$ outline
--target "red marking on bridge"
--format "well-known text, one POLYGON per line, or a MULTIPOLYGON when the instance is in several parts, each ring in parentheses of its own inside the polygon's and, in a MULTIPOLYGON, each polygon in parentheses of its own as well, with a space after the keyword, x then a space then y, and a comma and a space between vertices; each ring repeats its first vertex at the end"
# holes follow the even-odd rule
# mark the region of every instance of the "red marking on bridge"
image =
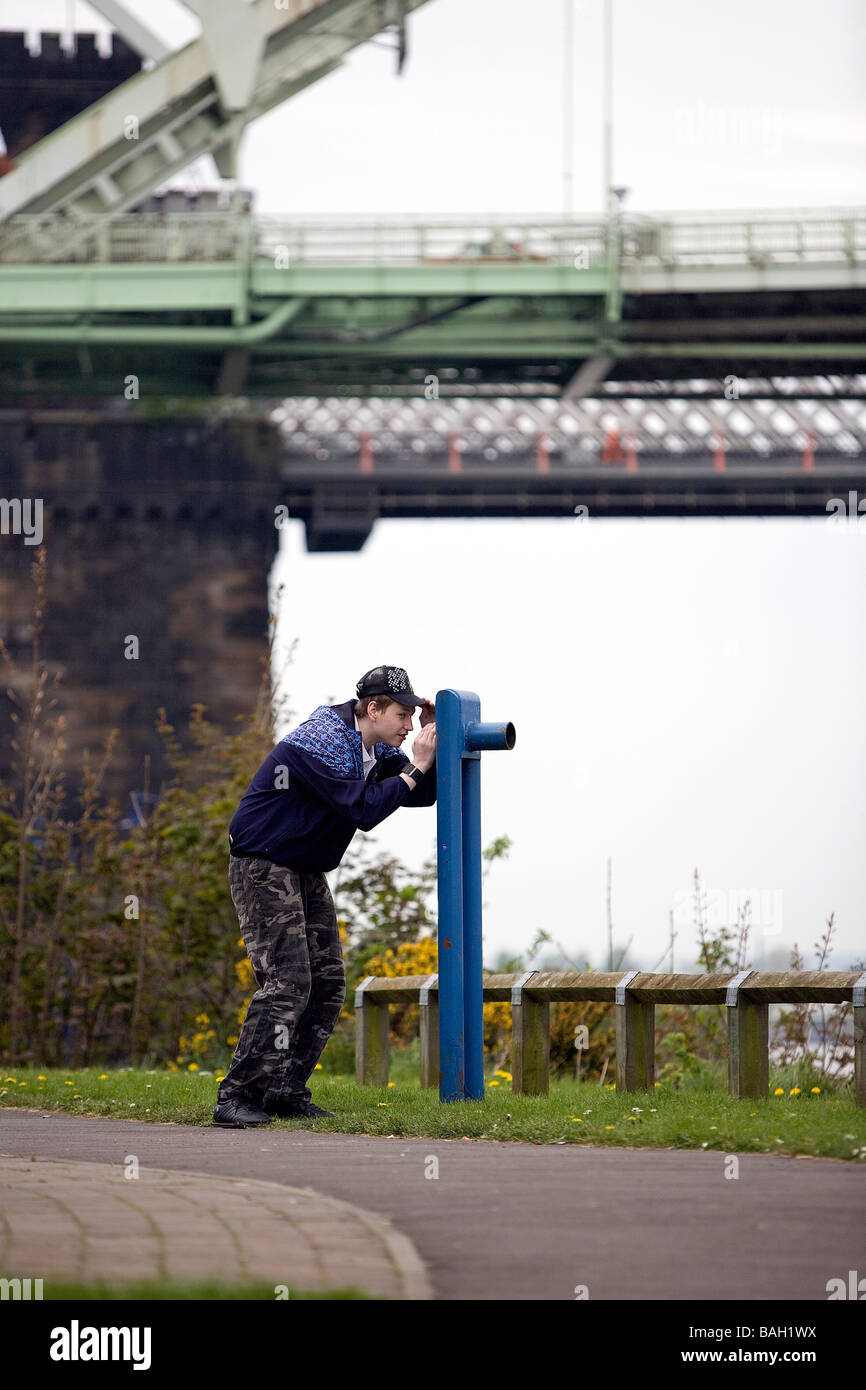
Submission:
POLYGON ((451 472, 462 472, 462 462, 460 452, 457 446, 457 442, 458 436, 456 432, 450 432, 449 438, 448 470, 451 472))
POLYGON ((806 442, 803 454, 803 471, 814 471, 814 433, 810 428, 806 432, 806 442))
POLYGON ((607 463, 622 459, 623 455, 620 443, 620 426, 616 424, 607 431, 601 457, 601 463, 607 463))
POLYGON ((446 937, 443 943, 446 949, 450 949, 451 945, 450 938, 446 937))
POLYGON ((361 473, 372 473, 374 464, 369 432, 363 432, 361 436, 360 469, 361 473))
POLYGON ((636 433, 633 429, 629 434, 628 450, 626 460, 626 472, 635 474, 638 470, 638 463, 636 443, 636 433))
POLYGON ((722 472, 726 471, 726 449, 725 434, 722 429, 718 429, 716 433, 716 441, 714 451, 713 466, 715 471, 722 472))
POLYGON ((543 430, 538 432, 536 450, 536 463, 537 471, 541 473, 546 473, 550 471, 550 463, 548 446, 546 433, 543 430))

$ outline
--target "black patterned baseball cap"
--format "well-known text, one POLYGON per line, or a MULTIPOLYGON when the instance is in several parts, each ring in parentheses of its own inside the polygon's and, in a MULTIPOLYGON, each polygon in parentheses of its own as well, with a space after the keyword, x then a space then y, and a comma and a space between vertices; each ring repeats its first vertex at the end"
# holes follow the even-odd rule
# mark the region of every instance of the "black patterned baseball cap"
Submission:
POLYGON ((406 707, 421 706, 426 702, 414 693, 406 671, 402 668, 391 666, 378 666, 365 673, 357 683, 356 690, 359 699, 371 698, 376 695, 385 694, 406 707))

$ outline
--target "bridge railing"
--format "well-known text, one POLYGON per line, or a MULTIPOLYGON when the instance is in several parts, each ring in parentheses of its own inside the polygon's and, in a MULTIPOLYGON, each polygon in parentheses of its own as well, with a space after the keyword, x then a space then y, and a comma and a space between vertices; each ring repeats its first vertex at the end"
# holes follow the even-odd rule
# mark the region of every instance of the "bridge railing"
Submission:
POLYGON ((353 265, 544 264, 586 269, 605 265, 614 240, 620 243, 619 259, 624 266, 751 266, 820 262, 841 263, 866 262, 866 209, 828 211, 733 214, 726 217, 699 214, 623 216, 618 231, 603 219, 565 220, 561 218, 516 216, 406 219, 252 217, 244 211, 154 212, 89 219, 72 218, 62 213, 20 214, 0 224, 0 263, 84 263, 268 261, 277 266, 314 265, 353 265))
POLYGON ((0 263, 163 263, 196 261, 209 262, 246 260, 249 256, 252 225, 247 213, 206 212, 144 213, 81 220, 59 213, 17 215, 0 224, 0 263))
POLYGON ((804 262, 862 261, 866 256, 866 213, 837 216, 818 213, 799 217, 786 214, 750 219, 709 220, 680 218, 656 222, 646 229, 637 259, 654 259, 663 264, 678 265, 746 264, 755 266, 804 262))
MULTIPOLYGON (((726 1007, 729 1047, 728 1088, 734 1098, 767 1098, 769 1083, 769 1005, 779 1003, 852 1003, 854 1036, 854 1091, 856 1105, 866 1106, 866 975, 846 972, 727 972, 698 975, 637 972, 532 972, 484 976, 483 1001, 512 1004, 511 1087, 516 1094, 548 1095, 550 1060, 550 1003, 561 1001, 608 1001, 614 1005, 616 1033, 616 1089, 627 1092, 651 1090, 654 1082, 655 1006, 661 1004, 718 1004, 726 1007)), ((356 1083, 386 1086, 389 1069, 389 1005, 408 1002, 420 1004, 421 1084, 426 1087, 438 1086, 438 975, 387 978, 367 977, 355 991, 356 1049, 356 1083)))

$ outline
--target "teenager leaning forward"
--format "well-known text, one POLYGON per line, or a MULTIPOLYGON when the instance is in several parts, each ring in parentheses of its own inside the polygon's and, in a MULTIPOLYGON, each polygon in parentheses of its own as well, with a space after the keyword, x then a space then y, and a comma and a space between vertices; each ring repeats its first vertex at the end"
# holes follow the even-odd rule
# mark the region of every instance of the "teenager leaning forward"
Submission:
POLYGON ((325 874, 338 866, 357 829, 371 830, 402 806, 433 806, 436 796, 434 705, 414 693, 405 669, 381 665, 367 672, 356 685, 357 699, 333 706, 322 705, 275 747, 262 764, 240 802, 229 827, 229 884, 258 989, 250 1002, 231 1064, 220 1085, 212 1123, 233 1129, 269 1123, 272 1117, 330 1115, 313 1103, 306 1084, 338 1020, 345 997, 345 974, 335 909, 325 874), (421 731, 412 744, 412 763, 399 748, 411 732, 414 707, 420 706, 421 731))

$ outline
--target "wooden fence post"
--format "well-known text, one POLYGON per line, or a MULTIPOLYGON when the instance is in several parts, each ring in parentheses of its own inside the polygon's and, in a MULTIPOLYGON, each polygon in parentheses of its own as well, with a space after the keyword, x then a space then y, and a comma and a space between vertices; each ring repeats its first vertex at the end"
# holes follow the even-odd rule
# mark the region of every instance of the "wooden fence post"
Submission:
POLYGON ((866 1107, 866 971, 854 983, 852 994, 853 1008, 854 1064, 854 1097, 856 1106, 866 1107))
POLYGON ((654 1004, 636 999, 628 994, 628 985, 640 971, 632 970, 625 975, 616 987, 615 997, 616 1013, 616 1091, 632 1092, 652 1090, 654 1079, 654 1004))
POLYGON ((439 1016, 438 993, 438 975, 434 973, 419 990, 420 1026, 421 1087, 426 1088, 439 1087, 439 1016), (435 996, 431 998, 431 990, 437 989, 435 996))
POLYGON ((387 1085, 389 1072, 389 1011, 387 995, 383 1003, 377 1003, 373 996, 366 995, 367 988, 377 977, 366 977, 356 989, 354 998, 355 1010, 356 1039, 355 1078, 357 1085, 387 1085))
POLYGON ((511 998, 512 1010, 512 1089, 515 1094, 545 1095, 549 1093, 550 1037, 549 1016, 549 1001, 531 998, 525 994, 525 985, 537 971, 532 970, 525 973, 517 983, 512 986, 511 998))
POLYGON ((729 1092, 735 1098, 767 1098, 769 1083, 769 1004, 748 1000, 741 992, 741 985, 755 971, 747 970, 739 973, 727 986, 726 1002, 729 1042, 729 1092))

